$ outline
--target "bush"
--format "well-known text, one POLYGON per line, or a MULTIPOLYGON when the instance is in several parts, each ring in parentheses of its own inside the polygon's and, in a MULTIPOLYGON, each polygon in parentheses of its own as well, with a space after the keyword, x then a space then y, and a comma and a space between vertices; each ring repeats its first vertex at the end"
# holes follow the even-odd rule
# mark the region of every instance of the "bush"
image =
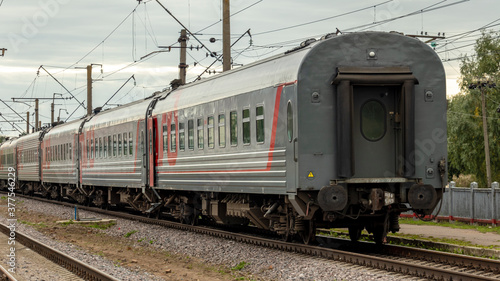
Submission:
POLYGON ((471 183, 476 181, 477 183, 476 177, 473 175, 465 175, 461 174, 457 177, 456 175, 453 175, 453 179, 452 180, 456 183, 455 186, 458 187, 470 187, 471 183))

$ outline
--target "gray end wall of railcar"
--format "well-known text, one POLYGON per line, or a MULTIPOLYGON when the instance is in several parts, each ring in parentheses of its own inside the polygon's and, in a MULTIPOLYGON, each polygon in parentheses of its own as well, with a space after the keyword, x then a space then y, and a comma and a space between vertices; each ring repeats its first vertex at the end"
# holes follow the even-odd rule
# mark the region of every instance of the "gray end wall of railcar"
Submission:
POLYGON ((445 73, 440 59, 432 49, 416 39, 397 34, 373 32, 374 33, 355 33, 336 37, 316 44, 304 59, 298 75, 298 121, 299 165, 298 172, 300 189, 319 189, 323 186, 328 185, 330 180, 338 178, 337 147, 336 101, 337 95, 336 86, 331 83, 335 76, 339 66, 373 67, 378 66, 409 66, 419 83, 415 88, 415 155, 416 177, 435 187, 441 187, 437 166, 441 157, 447 157, 446 134, 446 102, 445 73), (434 93, 432 101, 426 101, 425 92, 430 90, 434 93), (424 172, 431 166, 436 172, 431 178, 424 172), (376 59, 368 59, 368 53, 371 49, 376 52, 376 59), (319 93, 319 102, 313 101, 312 94, 319 93), (312 171, 314 177, 308 177, 312 171))

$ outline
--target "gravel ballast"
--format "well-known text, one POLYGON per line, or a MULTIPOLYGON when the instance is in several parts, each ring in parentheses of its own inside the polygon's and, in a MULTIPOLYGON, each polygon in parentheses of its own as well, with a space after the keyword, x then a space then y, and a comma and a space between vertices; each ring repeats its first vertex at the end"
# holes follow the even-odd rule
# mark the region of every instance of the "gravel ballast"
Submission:
MULTIPOLYGON (((116 225, 102 231, 110 236, 123 237, 128 233, 135 232, 128 237, 137 244, 143 247, 152 247, 173 253, 197 258, 209 264, 222 265, 232 268, 243 262, 244 266, 242 270, 252 275, 251 279, 264 280, 394 280, 416 280, 405 276, 371 269, 340 262, 321 259, 237 242, 195 233, 187 232, 99 214, 79 209, 80 218, 89 218, 94 217, 106 219, 117 219, 116 225)), ((81 260, 121 280, 160 280, 146 273, 134 272, 122 267, 116 267, 113 263, 100 256, 87 253, 74 247, 70 244, 55 241, 32 228, 18 223, 19 231, 43 242, 56 249, 81 260)), ((68 207, 56 205, 28 199, 24 199, 24 206, 27 210, 67 219, 74 217, 74 209, 68 207)), ((6 218, 2 217, 0 221, 6 223, 6 218)))

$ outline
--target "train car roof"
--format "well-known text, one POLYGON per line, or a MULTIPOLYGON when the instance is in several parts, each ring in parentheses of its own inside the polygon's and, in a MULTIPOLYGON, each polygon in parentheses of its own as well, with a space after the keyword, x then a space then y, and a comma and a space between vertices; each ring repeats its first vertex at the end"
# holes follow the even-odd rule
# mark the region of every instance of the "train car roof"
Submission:
POLYGON ((85 129, 92 127, 92 129, 97 129, 110 126, 137 120, 143 119, 145 118, 146 110, 148 106, 152 100, 150 97, 144 99, 127 104, 95 114, 84 126, 85 129))
POLYGON ((61 135, 68 134, 74 134, 78 133, 78 131, 80 124, 85 120, 83 119, 78 119, 68 122, 69 123, 60 124, 56 126, 51 128, 44 136, 44 138, 48 138, 57 137, 61 135))
POLYGON ((40 134, 44 131, 39 131, 26 135, 20 136, 18 139, 18 144, 22 144, 29 141, 38 140, 40 136, 40 134))
POLYGON ((294 82, 298 80, 298 74, 302 60, 306 55, 311 47, 308 45, 294 51, 274 56, 221 74, 195 82, 184 85, 173 91, 163 94, 164 98, 168 96, 167 101, 161 101, 155 106, 155 111, 165 112, 177 108, 184 108, 208 102, 258 90, 279 85, 285 83, 294 82))

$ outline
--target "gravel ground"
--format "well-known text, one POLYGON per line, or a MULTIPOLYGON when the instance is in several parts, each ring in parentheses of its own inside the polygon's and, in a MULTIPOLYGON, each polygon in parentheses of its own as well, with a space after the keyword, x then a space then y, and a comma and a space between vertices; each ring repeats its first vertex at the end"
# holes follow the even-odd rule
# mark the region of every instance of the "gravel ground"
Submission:
MULTIPOLYGON (((73 244, 59 242, 41 233, 29 226, 27 226, 18 222, 16 225, 16 232, 19 232, 29 236, 36 240, 41 242, 52 248, 60 251, 70 256, 90 265, 111 275, 120 280, 128 280, 132 281, 139 280, 154 280, 152 281, 162 280, 144 272, 134 272, 122 267, 116 267, 113 262, 105 259, 97 255, 93 255, 79 249, 76 249, 73 244)), ((28 210, 46 213, 55 216, 59 216, 63 213, 69 214, 67 207, 61 207, 51 204, 40 202, 34 200, 24 199, 25 203, 25 206, 29 206, 28 210)), ((26 265, 19 265, 19 270, 29 271, 33 275, 39 274, 37 272, 33 272, 34 268, 28 269, 26 265)), ((3 217, 0 217, 0 223, 7 224, 7 218, 3 217)), ((69 280, 67 279, 49 279, 50 275, 46 275, 47 280, 69 280)), ((39 279, 25 279, 28 280, 41 280, 39 279)))
MULTIPOLYGON (((339 262, 326 260, 235 242, 209 236, 156 226, 119 218, 116 225, 103 231, 109 235, 121 237, 132 231, 138 231, 129 237, 135 241, 142 240, 136 243, 144 247, 156 247, 174 253, 196 257, 208 263, 233 267, 242 262, 248 264, 242 269, 253 275, 252 279, 267 280, 367 280, 417 280, 397 274, 392 274, 339 262), (151 239, 154 243, 150 244, 151 239)), ((19 230, 35 238, 43 241, 53 247, 65 253, 78 258, 122 280, 151 280, 151 276, 115 267, 112 262, 105 260, 99 256, 91 255, 76 249, 70 244, 66 244, 55 241, 28 227, 19 224, 19 230)), ((30 210, 67 219, 71 218, 74 212, 72 208, 49 204, 33 200, 25 199, 25 206, 30 210)), ((105 216, 91 212, 80 210, 80 218, 96 217, 113 219, 114 217, 105 216)), ((0 221, 5 222, 4 217, 0 221)))
POLYGON ((2 233, 0 235, 0 260, 3 267, 18 280, 31 280, 35 281, 40 280, 49 280, 53 281, 64 280, 84 280, 35 252, 29 248, 19 243, 12 245, 8 245, 8 236, 2 233), (13 245, 15 248, 15 273, 14 273, 8 269, 11 269, 8 263, 10 258, 7 254, 13 245))

